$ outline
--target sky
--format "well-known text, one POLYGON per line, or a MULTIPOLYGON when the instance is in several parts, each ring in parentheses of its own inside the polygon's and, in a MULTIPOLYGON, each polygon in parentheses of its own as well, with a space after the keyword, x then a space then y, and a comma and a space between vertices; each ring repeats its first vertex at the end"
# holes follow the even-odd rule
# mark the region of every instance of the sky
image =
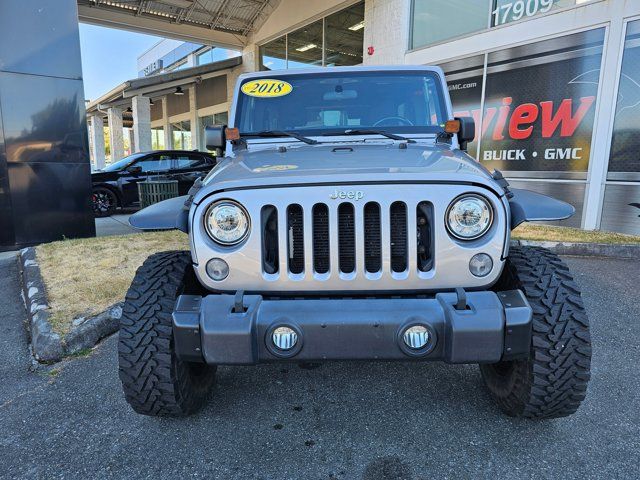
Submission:
POLYGON ((159 37, 85 24, 80 24, 80 38, 82 57, 82 65, 85 94, 85 99, 94 100, 126 80, 137 78, 137 57, 161 39, 159 37))

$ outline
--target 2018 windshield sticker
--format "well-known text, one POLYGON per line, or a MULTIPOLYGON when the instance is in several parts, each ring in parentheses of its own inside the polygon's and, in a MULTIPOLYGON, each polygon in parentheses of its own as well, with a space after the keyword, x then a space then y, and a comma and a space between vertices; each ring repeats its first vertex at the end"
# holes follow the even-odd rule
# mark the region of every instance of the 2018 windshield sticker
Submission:
POLYGON ((267 98, 288 95, 293 90, 292 85, 285 81, 274 79, 260 79, 247 82, 241 86, 242 93, 250 96, 267 98))

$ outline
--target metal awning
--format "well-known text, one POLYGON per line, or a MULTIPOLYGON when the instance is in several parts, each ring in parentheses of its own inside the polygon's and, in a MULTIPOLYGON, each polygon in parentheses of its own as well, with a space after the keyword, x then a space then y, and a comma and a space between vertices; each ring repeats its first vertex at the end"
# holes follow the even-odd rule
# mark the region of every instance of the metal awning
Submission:
POLYGON ((242 65, 242 57, 236 57, 199 66, 174 71, 126 81, 100 97, 87 104, 86 108, 87 114, 97 112, 109 106, 130 106, 132 96, 143 95, 152 98, 157 98, 172 92, 176 87, 194 84, 200 79, 202 80, 238 66, 242 65))
POLYGON ((83 22, 153 34, 165 37, 214 45, 239 47, 245 45, 247 35, 258 27, 281 0, 77 0, 79 20, 83 22))

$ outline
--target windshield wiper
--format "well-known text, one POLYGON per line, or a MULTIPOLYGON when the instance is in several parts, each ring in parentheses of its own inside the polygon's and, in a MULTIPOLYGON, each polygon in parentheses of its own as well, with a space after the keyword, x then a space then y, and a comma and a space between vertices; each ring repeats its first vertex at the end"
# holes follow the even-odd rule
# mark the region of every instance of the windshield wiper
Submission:
POLYGON ((379 135, 395 140, 405 141, 408 143, 416 143, 414 140, 401 136, 390 133, 383 130, 371 129, 348 129, 337 133, 333 132, 329 132, 322 134, 326 136, 341 135, 371 135, 375 134, 379 135))
POLYGON ((286 136, 291 137, 308 144, 313 145, 318 143, 318 141, 304 136, 294 132, 281 131, 275 130, 269 130, 253 133, 244 133, 240 135, 243 137, 275 137, 286 136))

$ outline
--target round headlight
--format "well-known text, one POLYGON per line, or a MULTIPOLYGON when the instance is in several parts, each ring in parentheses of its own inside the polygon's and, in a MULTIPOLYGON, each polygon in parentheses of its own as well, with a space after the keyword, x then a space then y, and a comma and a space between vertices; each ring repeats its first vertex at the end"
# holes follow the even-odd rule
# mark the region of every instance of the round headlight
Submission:
POLYGON ((238 243, 244 239, 248 233, 249 229, 249 218, 247 213, 239 204, 229 201, 222 201, 212 205, 207 211, 205 218, 205 225, 208 233, 214 241, 224 245, 233 245, 238 243))
POLYGON ((449 231, 454 237, 464 240, 470 240, 478 238, 484 234, 491 227, 493 213, 489 202, 479 195, 464 195, 457 199, 449 206, 446 217, 446 224, 449 231))

